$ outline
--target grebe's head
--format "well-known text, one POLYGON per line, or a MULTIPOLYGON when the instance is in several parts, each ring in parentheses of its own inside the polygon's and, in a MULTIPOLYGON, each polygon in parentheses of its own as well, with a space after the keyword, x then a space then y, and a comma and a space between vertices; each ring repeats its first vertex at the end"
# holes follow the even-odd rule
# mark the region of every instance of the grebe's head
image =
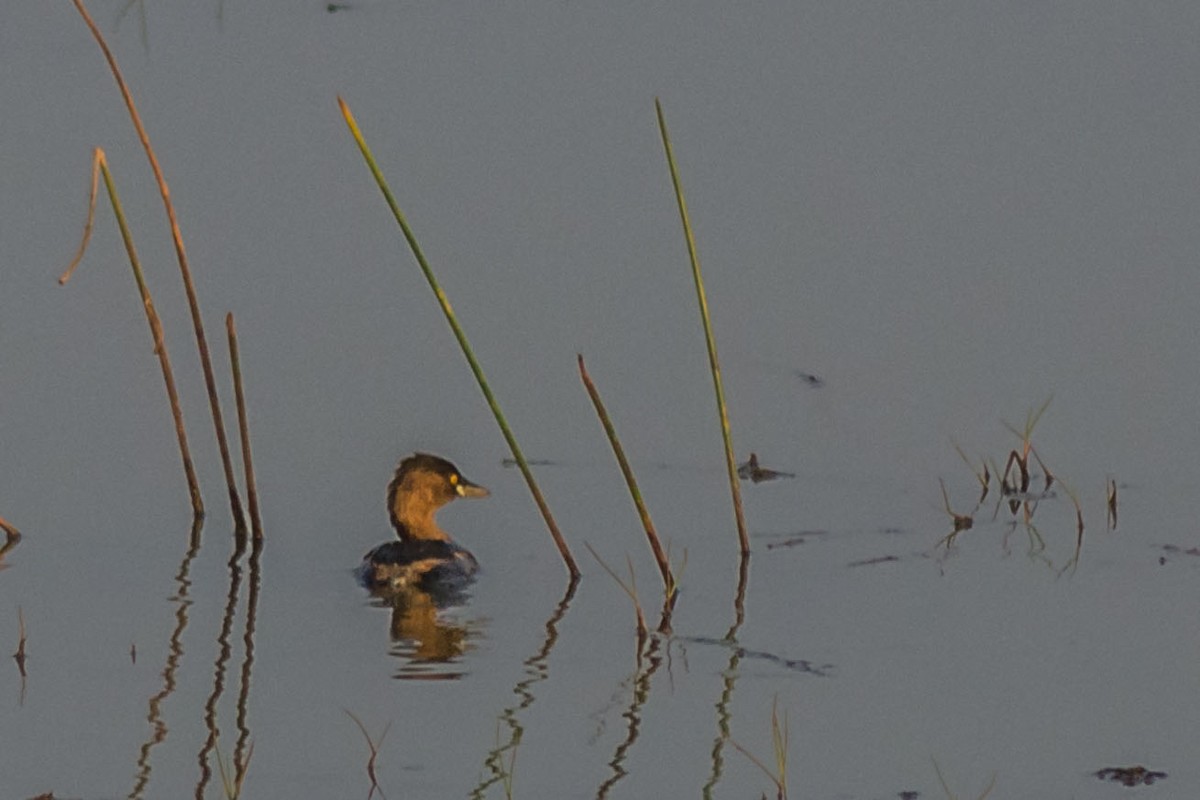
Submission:
POLYGON ((438 456, 418 452, 402 460, 388 488, 388 506, 392 523, 398 530, 431 521, 435 511, 458 497, 473 498, 487 497, 490 493, 487 489, 465 478, 454 464, 438 456))

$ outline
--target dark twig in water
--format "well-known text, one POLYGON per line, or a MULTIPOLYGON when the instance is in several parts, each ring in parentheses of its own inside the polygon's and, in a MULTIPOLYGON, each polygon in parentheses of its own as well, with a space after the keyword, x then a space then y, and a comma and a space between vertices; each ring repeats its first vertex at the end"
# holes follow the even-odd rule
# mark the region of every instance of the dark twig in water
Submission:
MULTIPOLYGON (((529 466, 558 466, 558 462, 548 459, 527 459, 526 462, 529 466)), ((501 460, 501 466, 508 468, 519 466, 518 462, 514 458, 506 457, 501 460)))
POLYGON ((99 46, 110 68, 127 107, 131 119, 156 179, 168 219, 191 315, 227 486, 235 525, 244 529, 245 519, 237 489, 212 365, 198 301, 174 208, 165 178, 133 100, 115 59, 99 29, 80 0, 72 0, 99 46))
POLYGON ((882 556, 848 562, 847 567, 852 567, 871 566, 880 564, 900 561, 900 557, 891 554, 882 556))
POLYGON ((1107 498, 1108 526, 1109 530, 1116 530, 1118 518, 1117 509, 1117 485, 1115 479, 1109 478, 1107 482, 1107 498))
POLYGON ((952 546, 958 534, 972 528, 974 524, 973 514, 978 510, 978 506, 969 514, 959 514, 953 511, 950 505, 948 494, 944 481, 939 477, 939 481, 944 502, 944 509, 953 521, 953 530, 939 542, 938 546, 944 546, 948 548, 952 546))

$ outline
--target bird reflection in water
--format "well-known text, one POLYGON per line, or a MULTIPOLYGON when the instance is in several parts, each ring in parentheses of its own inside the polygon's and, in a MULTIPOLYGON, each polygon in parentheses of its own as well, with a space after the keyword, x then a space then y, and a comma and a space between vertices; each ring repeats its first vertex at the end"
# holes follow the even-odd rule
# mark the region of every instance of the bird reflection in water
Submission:
POLYGON ((465 671, 456 667, 482 630, 482 621, 457 619, 449 610, 466 602, 468 595, 464 592, 457 592, 452 595, 426 591, 413 586, 394 589, 372 589, 373 605, 390 610, 389 637, 392 643, 389 653, 403 661, 393 677, 409 680, 455 680, 465 675, 465 671))

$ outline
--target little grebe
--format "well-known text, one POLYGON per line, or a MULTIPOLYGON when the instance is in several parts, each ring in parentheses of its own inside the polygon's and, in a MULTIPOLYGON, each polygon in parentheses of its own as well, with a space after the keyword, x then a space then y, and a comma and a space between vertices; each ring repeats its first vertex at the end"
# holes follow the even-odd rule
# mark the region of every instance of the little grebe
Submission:
POLYGON ((489 490, 466 479, 452 463, 437 456, 419 452, 402 460, 388 488, 387 497, 390 519, 399 539, 379 545, 366 554, 360 570, 360 578, 369 588, 382 589, 419 588, 428 590, 469 581, 479 567, 471 552, 453 542, 448 534, 438 526, 434 518, 436 511, 458 497, 476 498, 489 496, 489 490))

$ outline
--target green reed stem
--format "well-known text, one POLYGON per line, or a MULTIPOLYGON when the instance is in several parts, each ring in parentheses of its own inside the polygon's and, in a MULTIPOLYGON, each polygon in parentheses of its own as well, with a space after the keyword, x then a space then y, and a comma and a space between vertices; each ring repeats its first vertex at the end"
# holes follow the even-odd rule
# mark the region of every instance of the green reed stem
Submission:
POLYGON ((690 222, 683 190, 675 162, 661 103, 656 97, 655 104, 662 139, 680 214, 692 269, 706 341, 707 348, 722 431, 729 480, 741 551, 744 554, 751 552, 741 498, 740 487, 731 435, 729 419, 724 395, 715 340, 712 330, 698 254, 690 222))
POLYGON ((572 579, 581 574, 559 529, 507 422, 444 292, 438 283, 410 227, 371 152, 353 115, 345 101, 339 96, 338 101, 343 117, 388 205, 401 229, 413 253, 450 326, 529 488, 572 579))
POLYGON ((598 392, 585 367, 582 355, 578 355, 578 365, 582 381, 592 401, 613 450, 646 533, 651 548, 663 580, 665 596, 669 598, 675 594, 677 586, 669 564, 669 560, 662 546, 641 494, 637 483, 619 440, 617 434, 598 392))
POLYGON ((226 317, 226 324, 239 427, 240 442, 243 456, 243 465, 252 532, 255 539, 263 539, 263 531, 259 508, 255 474, 253 466, 247 414, 243 386, 237 333, 233 313, 229 312, 226 317))
MULTIPOLYGON (((99 176, 102 175, 127 253, 154 342, 154 351, 158 357, 168 397, 194 514, 197 519, 203 517, 204 509, 197 478, 191 456, 178 394, 161 323, 143 274, 140 262, 104 152, 101 148, 95 148, 93 153, 92 176, 88 216, 83 243, 67 274, 82 258, 93 223, 99 176)), ((59 282, 65 282, 65 276, 59 282)))
MULTIPOLYGON (((237 488, 208 346, 198 301, 174 208, 166 181, 131 94, 114 57, 100 31, 81 0, 73 0, 74 4, 102 51, 121 93, 140 142, 144 149, 153 172, 164 204, 191 315, 217 440, 230 499, 231 509, 236 528, 240 531, 245 529, 245 518, 237 488)), ((59 282, 65 282, 66 274, 59 282)))

